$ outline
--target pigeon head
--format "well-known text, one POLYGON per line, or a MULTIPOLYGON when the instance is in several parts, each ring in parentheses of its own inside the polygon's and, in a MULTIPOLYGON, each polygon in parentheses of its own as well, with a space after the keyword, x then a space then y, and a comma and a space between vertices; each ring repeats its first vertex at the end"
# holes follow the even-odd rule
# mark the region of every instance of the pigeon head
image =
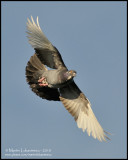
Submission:
POLYGON ((72 70, 70 70, 66 72, 66 76, 67 80, 69 80, 76 76, 76 71, 72 70))

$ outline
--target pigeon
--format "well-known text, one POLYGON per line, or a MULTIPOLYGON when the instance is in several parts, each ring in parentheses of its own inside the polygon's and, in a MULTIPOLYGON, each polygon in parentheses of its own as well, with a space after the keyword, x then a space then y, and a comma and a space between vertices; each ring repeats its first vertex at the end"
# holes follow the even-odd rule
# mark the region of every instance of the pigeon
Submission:
POLYGON ((32 47, 34 48, 35 52, 28 62, 26 68, 26 80, 33 92, 37 95, 43 99, 45 99, 51 101, 61 101, 64 106, 67 110, 74 118, 77 124, 78 128, 81 128, 84 133, 86 129, 88 136, 92 135, 93 139, 97 139, 100 141, 105 141, 108 139, 110 140, 107 135, 110 132, 107 132, 102 128, 94 114, 92 110, 90 101, 87 98, 84 94, 78 87, 74 81, 74 77, 76 76, 76 71, 74 70, 68 70, 68 69, 64 63, 61 55, 55 46, 53 46, 51 42, 46 37, 41 29, 39 24, 38 17, 36 23, 34 22, 32 15, 30 20, 28 17, 27 26, 27 34, 28 40, 32 47))

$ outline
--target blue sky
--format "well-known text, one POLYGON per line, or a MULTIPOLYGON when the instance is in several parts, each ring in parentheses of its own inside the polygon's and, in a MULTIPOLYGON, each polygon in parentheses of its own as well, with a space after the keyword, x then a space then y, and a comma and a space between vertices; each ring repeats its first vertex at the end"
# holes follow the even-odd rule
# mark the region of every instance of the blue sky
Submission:
POLYGON ((42 157, 38 156, 32 156, 27 158, 108 158, 126 158, 126 73, 126 1, 118 2, 2 2, 2 158, 17 158, 18 156, 11 154, 13 153, 17 154, 23 150, 40 150, 40 153, 44 153, 51 154, 48 156, 42 155, 42 157), (61 54, 66 65, 69 69, 73 69, 77 71, 77 77, 75 77, 75 81, 79 87, 85 94, 92 104, 92 108, 103 129, 114 134, 110 137, 112 141, 104 142, 100 142, 88 136, 86 132, 83 133, 81 129, 78 129, 76 123, 73 118, 63 106, 62 103, 58 102, 43 100, 33 93, 26 82, 25 73, 25 68, 28 61, 34 53, 33 49, 29 44, 26 35, 26 26, 27 18, 31 16, 35 19, 38 15, 40 26, 50 41, 57 47, 61 54), (10 153, 10 157, 7 157, 6 153, 10 153))

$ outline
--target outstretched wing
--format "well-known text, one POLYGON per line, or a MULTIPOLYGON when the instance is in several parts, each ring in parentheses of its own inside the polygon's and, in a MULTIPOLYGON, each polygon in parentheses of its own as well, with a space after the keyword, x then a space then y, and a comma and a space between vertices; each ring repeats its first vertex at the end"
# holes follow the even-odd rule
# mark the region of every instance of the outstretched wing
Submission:
POLYGON ((59 52, 51 43, 46 37, 42 31, 39 25, 38 18, 37 16, 37 25, 34 21, 32 15, 31 17, 31 21, 28 19, 27 25, 28 35, 29 42, 35 50, 36 52, 36 54, 43 64, 46 65, 51 68, 56 69, 66 68, 66 67, 59 52))
POLYGON ((100 141, 104 140, 105 141, 107 140, 104 138, 110 139, 104 134, 107 133, 107 132, 103 130, 103 129, 97 120, 91 108, 91 105, 89 101, 85 96, 80 90, 77 86, 74 81, 73 82, 66 86, 67 87, 60 88, 60 95, 61 93, 60 99, 65 107, 72 116, 74 116, 75 120, 77 123, 78 128, 82 128, 83 132, 86 130, 89 136, 92 135, 96 140, 96 138, 100 141))
POLYGON ((34 92, 39 96, 44 99, 58 101, 60 101, 59 96, 60 95, 58 91, 58 89, 55 89, 47 87, 40 87, 38 83, 39 77, 41 77, 44 71, 47 71, 47 68, 44 66, 36 55, 35 53, 30 59, 27 64, 26 69, 26 79, 32 90, 34 92))

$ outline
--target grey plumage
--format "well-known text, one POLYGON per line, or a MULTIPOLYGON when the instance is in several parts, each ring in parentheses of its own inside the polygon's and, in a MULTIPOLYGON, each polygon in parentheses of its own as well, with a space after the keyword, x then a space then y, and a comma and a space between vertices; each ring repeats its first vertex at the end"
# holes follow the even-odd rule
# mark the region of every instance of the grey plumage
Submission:
POLYGON ((50 41, 46 38, 39 25, 38 18, 37 16, 37 25, 34 21, 32 17, 31 18, 31 22, 28 18, 27 27, 27 31, 29 42, 35 50, 35 54, 31 57, 26 67, 26 79, 32 90, 34 92, 39 96, 44 99, 57 101, 61 101, 70 114, 72 115, 77 123, 77 126, 83 130, 84 131, 86 130, 89 136, 92 135, 94 139, 95 138, 96 138, 100 141, 104 140, 109 139, 106 135, 105 133, 109 133, 103 130, 103 129, 97 120, 91 108, 91 105, 89 101, 75 83, 73 79, 76 74, 77 73, 73 70, 69 71, 64 63, 62 58, 59 52, 56 47, 53 46, 50 41), (51 68, 51 70, 47 70, 46 66, 51 68))
POLYGON ((26 79, 32 90, 34 92, 39 96, 44 99, 51 100, 60 101, 59 97, 60 95, 58 91, 58 89, 46 87, 40 87, 38 83, 39 76, 40 78, 44 72, 48 70, 47 69, 40 61, 36 55, 35 53, 30 59, 28 63, 27 62, 26 71, 26 79))

